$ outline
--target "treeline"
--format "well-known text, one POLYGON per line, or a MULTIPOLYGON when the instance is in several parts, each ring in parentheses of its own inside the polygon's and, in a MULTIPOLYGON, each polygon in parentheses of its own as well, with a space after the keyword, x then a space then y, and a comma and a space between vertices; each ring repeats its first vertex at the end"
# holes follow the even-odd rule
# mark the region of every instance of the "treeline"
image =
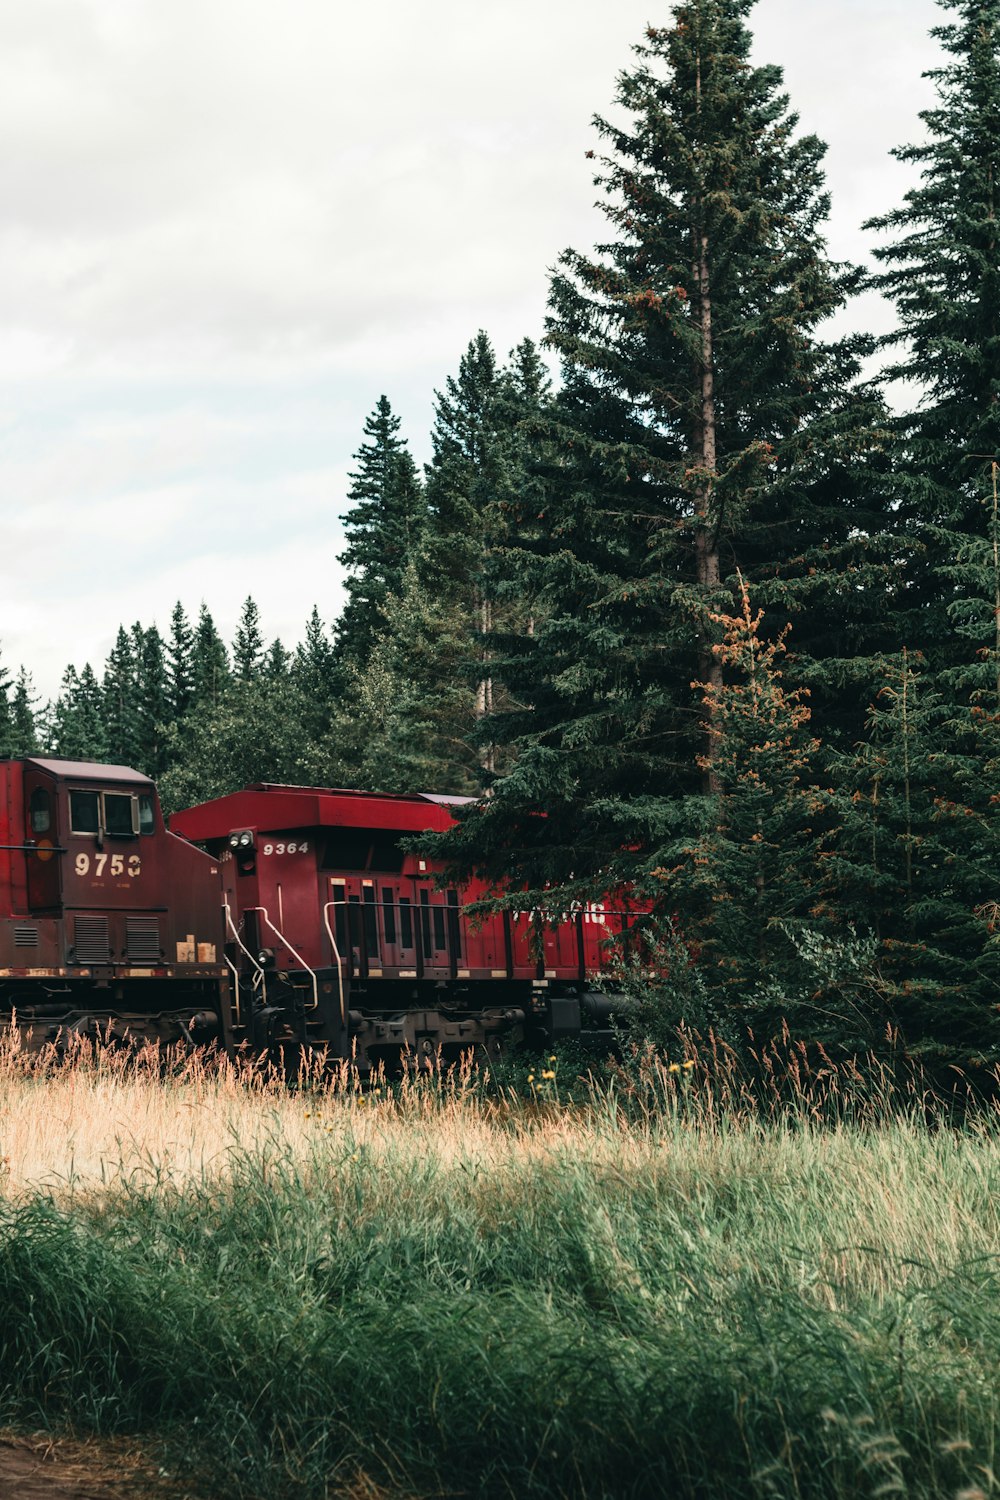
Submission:
MULTIPOLYGON (((69 677, 45 729, 54 748, 76 698, 100 704, 100 747, 160 775, 170 800, 206 795, 257 774, 403 790, 488 792, 439 848, 457 869, 509 883, 519 905, 564 903, 630 887, 654 910, 664 983, 659 1018, 768 1029, 787 1017, 813 1038, 869 1047, 894 1026, 927 1054, 968 1066, 1000 1057, 1000 894, 996 800, 1000 793, 1000 246, 1000 0, 948 0, 925 142, 897 153, 919 171, 902 204, 866 226, 879 235, 874 273, 831 262, 822 234, 828 210, 819 140, 799 133, 777 69, 750 63, 749 0, 691 0, 646 34, 618 85, 619 120, 595 122, 603 150, 594 158, 608 234, 592 254, 567 250, 552 275, 545 343, 562 364, 556 390, 530 340, 501 364, 481 332, 437 397, 431 461, 420 476, 384 397, 364 428, 345 517, 348 604, 329 637, 315 613, 301 648, 235 645, 180 705, 173 682, 212 622, 203 614, 190 649, 142 629, 120 635, 130 718, 148 737, 126 741, 110 658, 102 680, 69 677), (898 328, 888 339, 830 335, 831 319, 872 286, 895 303, 898 328), (890 380, 909 395, 903 413, 889 409, 882 390, 890 380), (865 374, 880 353, 881 379, 865 374)), ((9 695, 11 726, 29 724, 31 695, 22 676, 9 695)))

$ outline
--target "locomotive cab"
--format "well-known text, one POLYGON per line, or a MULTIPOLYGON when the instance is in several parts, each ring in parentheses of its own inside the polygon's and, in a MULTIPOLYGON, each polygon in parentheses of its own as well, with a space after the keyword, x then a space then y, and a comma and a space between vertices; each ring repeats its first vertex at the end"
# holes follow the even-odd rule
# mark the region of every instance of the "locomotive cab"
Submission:
POLYGON ((0 1022, 16 1017, 19 1028, 38 1045, 74 1030, 109 1036, 176 1041, 229 1035, 228 974, 222 957, 219 867, 166 829, 153 782, 128 767, 33 757, 0 762, 0 1022))

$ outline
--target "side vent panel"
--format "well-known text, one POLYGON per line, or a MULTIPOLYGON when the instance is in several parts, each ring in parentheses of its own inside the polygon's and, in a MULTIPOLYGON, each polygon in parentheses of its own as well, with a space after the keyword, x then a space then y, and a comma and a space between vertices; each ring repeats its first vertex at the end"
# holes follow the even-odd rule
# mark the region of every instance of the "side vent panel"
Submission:
POLYGON ((107 916, 76 916, 75 921, 75 958, 78 963, 87 964, 106 964, 110 962, 110 955, 108 921, 107 916))
POLYGON ((39 940, 38 927, 26 924, 14 925, 14 948, 37 948, 39 940))
POLYGON ((140 965, 157 965, 163 962, 158 921, 154 919, 129 917, 126 921, 126 959, 128 963, 140 965))

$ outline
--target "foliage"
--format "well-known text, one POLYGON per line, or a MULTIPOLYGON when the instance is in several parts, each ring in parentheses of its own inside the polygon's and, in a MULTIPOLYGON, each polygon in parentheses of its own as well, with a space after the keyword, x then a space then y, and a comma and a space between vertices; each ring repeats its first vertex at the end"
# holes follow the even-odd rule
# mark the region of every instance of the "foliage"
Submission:
POLYGON ((1000 1307, 992 1257, 1000 1224, 992 1111, 957 1129, 926 1130, 920 1093, 886 1093, 859 1125, 851 1124, 851 1071, 811 1067, 797 1047, 760 1051, 777 1116, 719 1107, 735 1081, 723 1050, 679 1046, 668 1062, 648 1064, 649 1112, 614 1094, 481 1104, 472 1079, 435 1080, 388 1098, 342 1085, 290 1094, 190 1067, 176 1079, 93 1073, 0 1080, 8 1127, 34 1140, 53 1115, 55 1155, 32 1154, 47 1189, 25 1189, 15 1147, 19 1191, 0 1200, 0 1406, 6 1421, 162 1437, 185 1486, 199 1475, 216 1496, 323 1497, 336 1487, 367 1494, 706 1496, 840 1500, 887 1487, 923 1500, 975 1490, 992 1453, 1000 1307), (842 1098, 841 1128, 818 1128, 812 1100, 842 1098), (66 1119, 77 1142, 75 1171, 67 1165, 66 1119))

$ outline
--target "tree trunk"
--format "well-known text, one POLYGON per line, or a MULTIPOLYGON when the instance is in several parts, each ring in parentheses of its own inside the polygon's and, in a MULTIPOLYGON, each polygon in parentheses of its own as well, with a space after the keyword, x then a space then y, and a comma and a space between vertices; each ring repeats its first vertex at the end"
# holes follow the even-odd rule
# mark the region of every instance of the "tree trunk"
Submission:
MULTIPOLYGON (((703 222, 698 222, 693 229, 693 279, 697 292, 701 344, 698 371, 700 379, 700 400, 696 430, 696 447, 700 478, 695 497, 696 511, 694 541, 697 583, 705 593, 717 591, 720 580, 718 533, 712 514, 712 502, 717 460, 709 238, 703 222)), ((713 634, 704 610, 698 626, 699 681, 719 689, 722 679, 721 665, 713 647, 713 634)), ((718 752, 713 694, 705 711, 704 787, 709 795, 717 794, 721 788, 715 768, 718 752)), ((699 56, 696 72, 696 99, 699 112, 701 99, 701 69, 699 56)), ((703 220, 703 205, 699 203, 699 221, 703 220)))

